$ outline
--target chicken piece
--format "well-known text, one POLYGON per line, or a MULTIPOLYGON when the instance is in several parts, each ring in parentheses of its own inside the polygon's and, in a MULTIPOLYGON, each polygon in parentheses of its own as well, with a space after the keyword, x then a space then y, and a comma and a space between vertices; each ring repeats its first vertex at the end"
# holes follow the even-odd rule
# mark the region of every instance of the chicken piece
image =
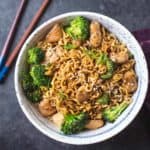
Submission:
POLYGON ((127 71, 124 75, 124 79, 123 80, 124 86, 129 93, 131 93, 135 91, 136 91, 138 85, 137 84, 137 80, 134 72, 131 70, 132 71, 127 71))
POLYGON ((55 114, 52 116, 52 121, 60 128, 62 124, 64 121, 64 115, 61 113, 59 112, 55 114))
POLYGON ((97 48, 96 47, 100 46, 102 39, 102 34, 100 30, 100 24, 96 21, 92 21, 90 25, 90 43, 93 47, 97 48))
POLYGON ((53 115, 55 112, 56 114, 56 109, 50 105, 50 103, 48 99, 43 99, 39 104, 38 106, 39 108, 40 113, 45 117, 47 117, 53 115))
POLYGON ((59 46, 56 47, 52 49, 53 48, 48 49, 45 53, 45 58, 43 62, 43 64, 46 64, 51 63, 51 64, 55 62, 59 59, 59 57, 63 55, 63 48, 59 46))
POLYGON ((85 101, 89 99, 89 92, 86 91, 84 87, 83 89, 82 85, 78 90, 77 94, 76 95, 77 100, 80 102, 81 102, 85 101))
POLYGON ((59 55, 59 57, 63 55, 64 51, 62 47, 61 46, 57 46, 56 49, 56 53, 58 57, 59 55))
POLYGON ((77 100, 81 102, 88 100, 89 96, 88 92, 84 91, 79 91, 76 96, 77 100))
POLYGON ((53 42, 51 43, 55 42, 58 42, 62 36, 63 35, 61 27, 59 24, 55 24, 47 35, 46 38, 46 40, 49 42, 53 42))
POLYGON ((102 119, 102 114, 100 113, 98 114, 97 114, 95 118, 96 118, 96 120, 102 119))
POLYGON ((102 120, 91 120, 86 124, 85 128, 89 129, 93 130, 91 129, 96 129, 102 127, 104 125, 104 121, 102 120))
POLYGON ((55 49, 48 49, 45 53, 45 57, 43 63, 43 64, 47 64, 51 63, 51 64, 57 61, 59 58, 55 51, 55 49))
POLYGON ((127 52, 123 51, 122 51, 118 53, 112 53, 111 52, 110 57, 112 61, 117 63, 120 64, 127 62, 129 58, 129 54, 127 52))

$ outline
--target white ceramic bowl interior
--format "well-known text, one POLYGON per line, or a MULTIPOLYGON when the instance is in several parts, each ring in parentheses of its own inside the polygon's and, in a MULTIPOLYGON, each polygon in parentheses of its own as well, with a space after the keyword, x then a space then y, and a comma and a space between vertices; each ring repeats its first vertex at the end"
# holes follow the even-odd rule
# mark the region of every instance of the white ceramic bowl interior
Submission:
POLYGON ((17 61, 15 71, 15 86, 17 98, 20 105, 23 111, 32 124, 43 133, 49 137, 62 142, 66 143, 79 145, 90 144, 103 141, 117 134, 123 130, 134 119, 141 108, 145 98, 148 85, 148 75, 147 64, 144 55, 140 46, 136 40, 130 32, 122 25, 116 21, 110 18, 103 15, 97 13, 85 12, 72 12, 57 16, 49 20, 44 23, 33 32, 27 40, 22 48, 17 61), (138 78, 138 88, 136 92, 133 97, 133 101, 130 105, 117 120, 113 123, 108 123, 102 128, 95 130, 89 131, 85 131, 81 133, 67 136, 61 133, 56 127, 53 123, 49 122, 46 118, 42 117, 35 107, 28 101, 23 92, 20 82, 20 73, 26 69, 26 59, 27 49, 35 45, 37 41, 43 38, 55 22, 60 22, 66 23, 69 19, 75 16, 83 16, 91 20, 97 20, 111 32, 115 34, 123 43, 125 43, 134 56, 136 61, 136 71, 138 78))

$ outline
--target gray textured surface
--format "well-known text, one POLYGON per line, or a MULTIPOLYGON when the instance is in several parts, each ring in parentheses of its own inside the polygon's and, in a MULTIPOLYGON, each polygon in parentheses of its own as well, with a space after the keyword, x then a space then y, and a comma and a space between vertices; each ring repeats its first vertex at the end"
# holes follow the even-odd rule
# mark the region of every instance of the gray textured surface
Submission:
MULTIPOLYGON (((53 140, 46 137, 37 130, 31 124, 26 118, 19 106, 15 94, 13 78, 14 76, 14 66, 10 72, 9 76, 4 84, 0 84, 0 149, 7 150, 49 150, 47 149, 58 150, 60 149, 65 150, 100 150, 134 150, 132 149, 141 150, 150 150, 150 114, 146 111, 144 107, 140 113, 137 117, 123 132, 111 139, 104 142, 92 145, 86 146, 75 146, 59 143, 53 140)), ((150 28, 150 1, 148 0, 108 0, 53 0, 53 1, 42 18, 39 24, 54 16, 65 12, 72 11, 82 10, 87 11, 93 11, 105 14, 117 20, 121 23, 125 25, 130 31, 142 28, 150 28)), ((16 11, 18 5, 21 0, 1 0, 0 5, 0 49, 2 49, 5 40, 16 11)), ((23 14, 21 23, 18 26, 18 31, 12 47, 14 46, 22 34, 42 1, 43 0, 30 0, 27 5, 25 13, 23 14)))

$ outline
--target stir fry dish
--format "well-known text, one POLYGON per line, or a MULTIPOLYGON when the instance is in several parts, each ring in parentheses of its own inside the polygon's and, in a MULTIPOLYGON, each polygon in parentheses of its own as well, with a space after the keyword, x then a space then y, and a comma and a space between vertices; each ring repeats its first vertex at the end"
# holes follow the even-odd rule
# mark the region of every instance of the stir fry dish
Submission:
POLYGON ((107 122, 114 123, 117 119, 130 104, 132 101, 132 97, 137 88, 138 84, 137 76, 134 68, 135 64, 135 60, 133 55, 129 50, 125 44, 118 40, 118 39, 114 34, 110 32, 99 22, 95 20, 89 20, 81 16, 76 16, 66 25, 55 23, 50 29, 45 37, 41 41, 37 42, 35 46, 28 49, 26 61, 28 66, 25 72, 21 72, 21 81, 23 90, 28 100, 33 103, 42 116, 45 117, 51 121, 65 134, 75 134, 85 130, 92 130, 102 128, 107 122))

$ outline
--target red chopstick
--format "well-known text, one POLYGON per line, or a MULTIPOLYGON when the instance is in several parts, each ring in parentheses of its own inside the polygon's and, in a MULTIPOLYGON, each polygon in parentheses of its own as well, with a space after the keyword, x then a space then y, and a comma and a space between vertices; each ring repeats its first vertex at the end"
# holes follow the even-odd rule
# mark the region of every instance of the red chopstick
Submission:
POLYGON ((25 5, 26 0, 21 0, 21 2, 18 8, 15 18, 11 27, 8 35, 3 48, 0 55, 0 68, 3 66, 4 62, 6 59, 7 52, 9 48, 13 37, 15 33, 17 24, 21 16, 21 12, 22 12, 25 5))
POLYGON ((49 0, 43 0, 43 2, 40 7, 36 14, 35 15, 27 28, 24 33, 20 40, 16 46, 13 51, 10 55, 2 69, 0 73, 0 80, 1 82, 6 75, 10 67, 13 63, 13 61, 14 61, 22 46, 29 35, 37 23, 39 19, 48 5, 48 3, 51 1, 49 0))

